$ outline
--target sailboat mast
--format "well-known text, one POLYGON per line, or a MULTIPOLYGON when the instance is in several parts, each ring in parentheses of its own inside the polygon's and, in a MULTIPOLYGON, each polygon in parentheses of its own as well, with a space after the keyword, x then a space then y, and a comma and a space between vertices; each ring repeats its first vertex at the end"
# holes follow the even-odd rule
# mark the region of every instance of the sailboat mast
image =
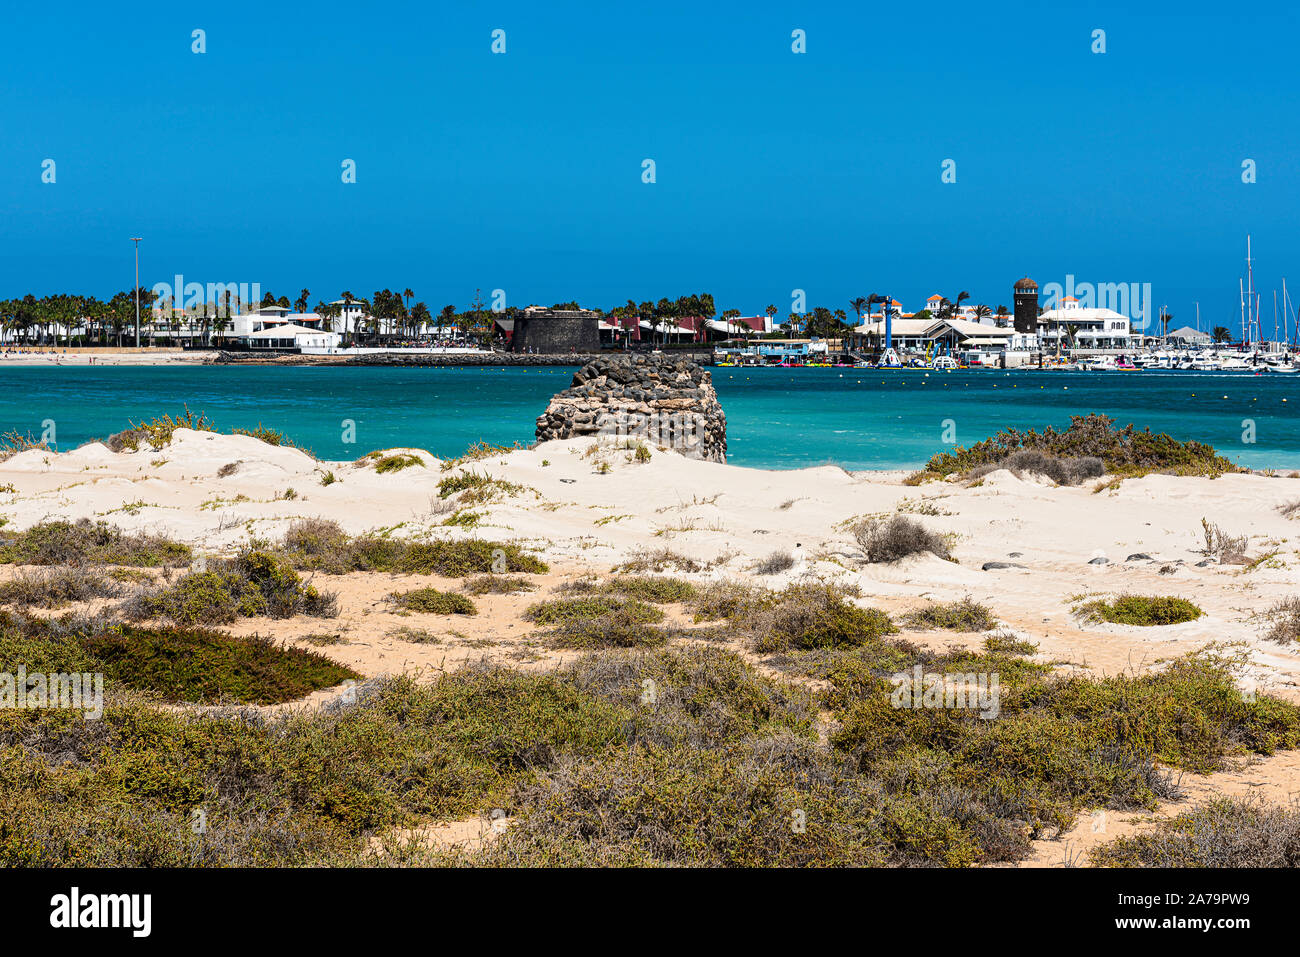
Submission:
POLYGON ((1241 323, 1242 340, 1244 341, 1245 337, 1246 321, 1246 314, 1245 295, 1243 282, 1239 276, 1239 291, 1240 301, 1241 323))
POLYGON ((1284 325, 1283 332, 1283 342, 1286 343, 1290 341, 1288 308, 1288 296, 1285 277, 1282 277, 1282 284, 1283 296, 1282 305, 1283 321, 1284 325))

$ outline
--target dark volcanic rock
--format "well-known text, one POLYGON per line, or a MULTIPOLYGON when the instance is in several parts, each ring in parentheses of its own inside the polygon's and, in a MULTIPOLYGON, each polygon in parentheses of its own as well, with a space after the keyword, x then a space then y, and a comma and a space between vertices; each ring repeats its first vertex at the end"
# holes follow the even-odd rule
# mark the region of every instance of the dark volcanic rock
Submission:
POLYGON ((537 418, 536 435, 538 441, 588 436, 645 441, 648 445, 672 449, 690 457, 725 463, 726 449, 726 421, 708 371, 688 359, 648 356, 598 357, 577 371, 569 388, 555 395, 544 413, 537 418))

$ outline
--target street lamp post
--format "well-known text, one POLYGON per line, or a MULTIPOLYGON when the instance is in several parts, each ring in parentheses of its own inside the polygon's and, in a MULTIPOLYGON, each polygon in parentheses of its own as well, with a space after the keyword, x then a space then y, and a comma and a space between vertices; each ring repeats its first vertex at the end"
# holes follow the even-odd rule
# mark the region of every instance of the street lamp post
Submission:
POLYGON ((135 342, 136 348, 140 348, 140 303, 139 270, 139 256, 138 245, 143 237, 131 237, 132 240, 135 245, 135 300, 136 311, 135 332, 135 342))

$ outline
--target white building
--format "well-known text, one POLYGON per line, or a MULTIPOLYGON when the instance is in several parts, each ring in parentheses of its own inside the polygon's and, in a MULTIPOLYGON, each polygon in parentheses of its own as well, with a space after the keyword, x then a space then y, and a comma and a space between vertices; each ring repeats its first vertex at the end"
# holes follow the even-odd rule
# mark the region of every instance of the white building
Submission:
POLYGON ((341 338, 338 333, 309 328, 291 323, 276 323, 262 330, 249 333, 238 337, 240 342, 251 349, 330 349, 337 348, 341 338))
POLYGON ((369 316, 366 312, 364 304, 356 300, 347 301, 343 300, 337 300, 329 304, 339 308, 340 313, 333 325, 334 330, 345 335, 354 335, 368 331, 369 316))
MULTIPOLYGON (((951 354, 970 349, 985 349, 993 351, 1022 350, 1035 347, 1029 343, 1035 336, 1020 336, 1013 344, 1016 334, 1012 328, 998 328, 987 324, 954 317, 945 319, 893 319, 890 326, 892 344, 895 349, 920 353, 930 352, 951 354)), ((873 320, 856 327, 853 332, 883 344, 885 328, 884 320, 873 320)))
POLYGON ((1065 297, 1058 308, 1043 312, 1039 317, 1039 336, 1054 347, 1058 341, 1068 344, 1073 330, 1075 347, 1082 349, 1119 350, 1138 348, 1142 336, 1133 336, 1130 329, 1130 318, 1105 307, 1081 307, 1075 297, 1065 297))

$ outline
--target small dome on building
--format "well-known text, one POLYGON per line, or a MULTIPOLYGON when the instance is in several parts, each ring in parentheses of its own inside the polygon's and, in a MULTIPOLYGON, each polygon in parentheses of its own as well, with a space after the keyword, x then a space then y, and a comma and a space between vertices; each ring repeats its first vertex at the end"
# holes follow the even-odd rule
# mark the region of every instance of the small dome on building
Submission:
POLYGON ((1037 283, 1027 276, 1015 282, 1014 289, 1017 291, 1036 291, 1038 287, 1037 283))

